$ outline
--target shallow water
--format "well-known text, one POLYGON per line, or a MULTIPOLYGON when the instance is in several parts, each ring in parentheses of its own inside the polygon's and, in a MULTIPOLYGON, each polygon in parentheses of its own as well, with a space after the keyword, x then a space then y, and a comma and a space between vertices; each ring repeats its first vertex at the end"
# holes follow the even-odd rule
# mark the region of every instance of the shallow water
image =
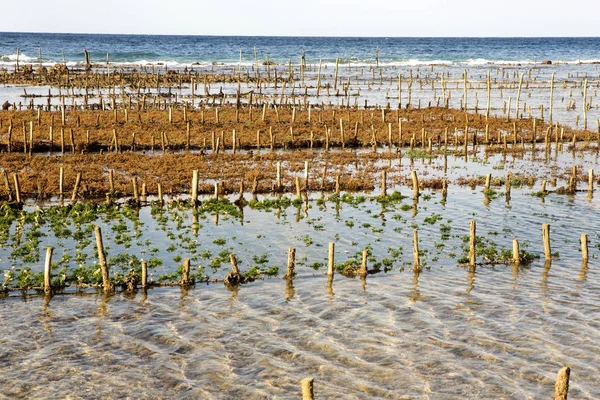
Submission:
MULTIPOLYGON (((12 398, 176 397, 181 398, 299 398, 301 378, 314 376, 316 398, 550 398, 556 374, 563 365, 571 365, 571 398, 600 398, 596 378, 600 361, 599 237, 597 227, 600 222, 598 194, 569 196, 550 194, 543 199, 531 196, 539 187, 530 187, 514 188, 509 203, 498 186, 499 197, 486 200, 482 190, 449 186, 448 201, 442 205, 440 192, 425 191, 417 204, 410 198, 383 206, 368 193, 364 202, 319 202, 315 193, 307 209, 292 206, 267 211, 245 207, 243 219, 221 215, 217 225, 211 213, 200 215, 196 234, 191 210, 165 206, 162 217, 147 206, 139 210, 139 218, 107 216, 79 227, 84 234, 93 223, 102 225, 108 256, 123 254, 144 258, 161 258, 163 263, 152 270, 152 278, 175 271, 180 262, 177 256, 191 257, 193 272, 201 266, 211 279, 222 277, 229 268, 227 263, 210 268, 211 261, 222 251, 236 253, 242 270, 279 266, 278 276, 259 280, 231 291, 220 283, 199 283, 191 290, 169 287, 105 297, 88 289, 78 293, 72 287, 48 300, 42 296, 14 292, 0 301, 0 388, 2 395, 12 398), (542 257, 527 265, 480 265, 474 269, 458 266, 471 219, 477 220, 477 231, 486 247, 511 248, 513 238, 519 238, 522 249, 542 257), (336 241, 336 263, 344 263, 366 247, 371 248, 369 267, 382 269, 364 280, 336 275, 330 287, 326 276, 327 242, 336 241), (541 224, 550 222, 552 251, 560 258, 547 265, 543 261, 541 224), (424 271, 418 276, 412 272, 412 229, 418 229, 424 271), (297 248, 296 278, 290 283, 283 279, 289 245, 297 248), (590 259, 586 265, 581 262, 579 234, 589 235, 590 259)), ((46 234, 36 246, 41 254, 45 243, 54 244, 56 260, 69 254, 68 268, 95 263, 92 232, 77 237, 77 227, 67 222, 69 234, 46 221, 35 229, 46 234)), ((34 223, 21 224, 21 241, 16 244, 18 222, 12 223, 0 250, 2 270, 28 265, 41 272, 43 260, 27 261, 15 250, 26 243, 34 223)), ((465 174, 504 173, 522 169, 518 159, 501 163, 499 154, 484 162, 449 158, 451 167, 465 174)), ((549 178, 573 162, 567 151, 545 167, 549 178)), ((593 152, 579 159, 582 170, 599 167, 593 152)), ((410 190, 404 185, 389 188, 408 196, 410 190)), ((423 173, 428 167, 417 162, 416 168, 423 173)))
POLYGON ((3 332, 1 380, 3 394, 12 398, 40 398, 69 396, 73 398, 121 397, 238 398, 299 398, 299 381, 306 376, 314 376, 316 398, 547 398, 551 395, 556 371, 565 363, 572 367, 570 395, 574 398, 599 398, 595 377, 599 361, 597 284, 599 276, 592 266, 583 278, 576 263, 557 262, 547 271, 537 264, 527 268, 482 268, 473 273, 455 267, 427 270, 417 278, 410 272, 369 276, 365 285, 358 279, 335 278, 331 294, 326 290, 326 278, 318 273, 301 273, 290 290, 284 281, 276 279, 246 285, 234 294, 220 285, 200 286, 184 294, 177 288, 151 290, 146 297, 139 293, 133 299, 120 295, 105 299, 100 296, 55 296, 47 306, 41 296, 30 299, 10 298, 0 303, 3 332))

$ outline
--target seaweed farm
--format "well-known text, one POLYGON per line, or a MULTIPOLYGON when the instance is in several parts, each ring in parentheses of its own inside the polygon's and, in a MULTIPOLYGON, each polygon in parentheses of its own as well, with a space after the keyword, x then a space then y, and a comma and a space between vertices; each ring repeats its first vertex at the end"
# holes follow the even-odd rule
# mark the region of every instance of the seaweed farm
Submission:
POLYGON ((567 365, 568 390, 573 398, 599 398, 600 392, 595 379, 600 362, 598 296, 600 135, 597 124, 594 66, 530 66, 529 70, 505 72, 494 82, 485 71, 467 72, 457 81, 432 66, 429 75, 372 67, 370 79, 351 67, 326 76, 317 66, 264 64, 155 71, 90 64, 79 69, 56 66, 1 71, 0 80, 10 97, 0 112, 0 318, 5 327, 0 334, 0 394, 12 398, 72 397, 77 398, 297 398, 310 392, 317 398, 536 398, 553 396, 557 372, 567 365), (377 85, 379 93, 352 103, 350 91, 367 92, 377 85), (560 107, 548 102, 546 91, 555 91, 560 107), (448 91, 449 84, 463 96, 460 103, 448 91), (506 104, 503 91, 517 93, 506 104), (490 100, 480 107, 478 97, 486 94, 490 100), (397 90, 394 104, 389 104, 390 91, 397 90))

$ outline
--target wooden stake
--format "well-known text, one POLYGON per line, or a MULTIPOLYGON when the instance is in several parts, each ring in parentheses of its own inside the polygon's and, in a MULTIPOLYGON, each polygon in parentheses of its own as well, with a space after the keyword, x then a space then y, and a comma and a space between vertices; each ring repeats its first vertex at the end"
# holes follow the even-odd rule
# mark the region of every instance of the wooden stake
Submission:
POLYGON ((513 261, 515 264, 519 264, 520 262, 520 254, 519 243, 517 239, 514 239, 513 242, 513 261))
POLYGON ((420 272, 421 270, 418 239, 418 231, 414 229, 413 236, 413 254, 414 258, 413 265, 413 270, 416 272, 420 272))
POLYGON ((581 234, 581 243, 582 259, 583 261, 587 261, 588 259, 588 239, 587 234, 581 234))
POLYGON ((415 198, 418 198, 419 196, 419 184, 417 176, 416 171, 412 170, 411 173, 413 185, 413 193, 415 198))
POLYGON ((239 276, 240 274, 240 272, 237 264, 237 260, 235 254, 231 253, 233 254, 230 254, 230 260, 233 274, 239 276))
POLYGON ((139 205, 140 201, 138 192, 137 177, 134 177, 136 176, 132 177, 133 196, 135 203, 139 205))
POLYGON ((554 395, 553 400, 567 400, 568 391, 569 389, 570 367, 567 366, 563 368, 558 372, 557 380, 555 386, 554 395))
POLYGON ((491 178, 491 174, 489 172, 486 176, 485 187, 485 192, 489 191, 490 187, 491 178))
POLYGON ((471 219, 470 224, 470 233, 469 264, 473 267, 476 263, 476 221, 471 219))
MULTIPOLYGON (((550 89, 549 110, 549 124, 552 125, 553 121, 552 116, 553 118, 553 95, 554 79, 555 75, 556 74, 552 73, 550 83, 550 89)), ((540 114, 542 114, 543 110, 542 105, 540 105, 540 114)), ((543 117, 540 117, 542 121, 543 121, 543 117)))
POLYGON ((551 254, 550 239, 550 225, 548 224, 543 224, 542 227, 542 235, 544 247, 544 251, 545 259, 549 262, 552 258, 551 254))
POLYGON ((64 191, 63 192, 64 186, 64 171, 63 167, 60 167, 59 170, 59 196, 62 198, 64 191))
POLYGON ((45 293, 49 294, 52 292, 51 279, 51 264, 52 260, 53 248, 51 247, 47 247, 44 272, 44 289, 45 293))
POLYGON ((112 284, 109 279, 109 275, 106 257, 104 250, 102 236, 100 227, 96 225, 94 228, 95 235, 99 261, 102 274, 103 286, 104 291, 108 291, 112 290, 112 284))
POLYGON ((182 272, 181 285, 188 285, 191 283, 190 276, 190 259, 188 258, 184 258, 184 261, 182 267, 182 272))
POLYGON ((79 185, 80 185, 82 174, 83 173, 77 173, 76 179, 74 187, 71 198, 71 202, 74 203, 75 203, 79 185))
POLYGON ((282 185, 281 182, 281 164, 278 160, 276 163, 276 187, 278 191, 281 190, 282 185))
POLYGON ((192 189, 191 196, 192 196, 191 200, 193 205, 197 205, 198 193, 198 170, 193 170, 192 185, 192 189))
POLYGON ((358 272, 358 275, 362 276, 366 276, 368 273, 367 261, 368 257, 368 250, 366 249, 365 248, 362 252, 362 259, 361 266, 358 272))
POLYGON ((311 377, 307 377, 301 381, 302 393, 302 400, 314 400, 313 385, 314 379, 311 377))
POLYGON ((20 186, 19 179, 17 174, 13 174, 13 178, 15 189, 16 202, 17 204, 18 205, 22 203, 21 192, 20 186))
POLYGON ((141 274, 142 272, 141 281, 141 287, 143 288, 147 287, 147 261, 143 260, 141 262, 141 270, 142 268, 141 274))
POLYGON ((332 277, 334 274, 335 265, 334 261, 335 243, 330 241, 329 245, 328 264, 328 270, 327 274, 332 277))
POLYGON ((295 276, 295 256, 296 250, 293 246, 288 249, 288 254, 287 271, 284 277, 287 278, 291 278, 295 276))

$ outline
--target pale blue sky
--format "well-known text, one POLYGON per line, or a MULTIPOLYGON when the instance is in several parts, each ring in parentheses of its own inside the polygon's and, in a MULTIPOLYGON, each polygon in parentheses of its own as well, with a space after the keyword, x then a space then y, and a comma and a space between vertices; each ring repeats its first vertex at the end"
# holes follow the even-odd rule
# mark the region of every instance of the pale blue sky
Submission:
POLYGON ((2 1, 0 31, 33 32, 170 34, 216 35, 353 36, 600 36, 598 17, 600 13, 600 0, 507 0, 501 1, 449 0, 379 1, 357 0, 304 0, 300 1, 280 0, 225 0, 217 1, 171 0, 107 0, 97 1, 73 0, 27 0, 23 3, 16 1, 2 1))

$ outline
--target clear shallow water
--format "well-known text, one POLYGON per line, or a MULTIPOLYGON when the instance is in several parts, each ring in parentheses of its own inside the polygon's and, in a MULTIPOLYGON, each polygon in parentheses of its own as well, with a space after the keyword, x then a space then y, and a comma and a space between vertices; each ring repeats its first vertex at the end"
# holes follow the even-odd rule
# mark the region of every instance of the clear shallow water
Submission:
MULTIPOLYGON (((180 398, 299 398, 299 379, 314 376, 316 398, 550 398, 557 371, 565 364, 571 365, 571 398, 600 398, 596 377, 600 358, 598 246, 599 197, 548 195, 544 201, 529 194, 539 189, 539 182, 532 188, 513 189, 510 204, 502 196, 487 202, 479 189, 450 186, 447 204, 440 204, 441 194, 427 191, 416 205, 410 198, 386 207, 369 200, 355 207, 346 203, 318 205, 315 193, 308 209, 292 207, 262 211, 245 208, 243 220, 221 215, 217 225, 210 212, 199 219, 196 233, 191 211, 166 208, 164 225, 144 207, 138 217, 106 217, 78 227, 67 219, 63 225, 42 224, 37 231, 44 233, 34 247, 18 251, 33 241, 31 220, 23 221, 18 236, 17 222, 10 224, 0 250, 0 270, 30 266, 34 272, 42 271, 44 245, 55 245, 55 261, 65 257, 69 269, 95 264, 92 223, 102 225, 108 256, 161 258, 163 263, 152 270, 152 279, 176 270, 182 257, 192 257, 193 272, 201 266, 210 277, 223 277, 230 265, 209 266, 219 252, 235 252, 245 272, 265 253, 268 260, 261 267, 278 266, 278 276, 248 284, 233 292, 219 284, 198 284, 190 292, 168 287, 105 298, 88 290, 76 295, 73 288, 46 303, 44 298, 14 292, 0 301, 0 397, 21 398, 175 397, 180 398), (547 266, 539 259, 527 266, 480 266, 473 270, 457 266, 471 218, 477 220, 479 236, 501 248, 510 248, 513 237, 520 239, 522 248, 539 256, 542 252, 541 223, 551 223, 552 250, 561 256, 547 266), (372 249, 371 268, 378 262, 382 272, 369 276, 365 282, 337 275, 329 289, 324 271, 329 241, 336 241, 336 262, 342 263, 369 245, 372 249), (416 278, 411 269, 412 229, 418 229, 425 270, 416 278), (292 287, 282 279, 289 245, 297 248, 297 276, 292 287), (591 257, 587 265, 581 265, 579 234, 589 234, 591 257), (451 226, 445 239, 442 225, 451 226)), ((20 47, 29 63, 35 63, 39 46, 47 64, 62 60, 62 50, 70 66, 82 63, 82 48, 90 49, 93 62, 102 62, 109 51, 111 62, 141 64, 162 62, 179 68, 200 61, 198 68, 228 70, 239 61, 239 48, 243 51, 245 69, 254 62, 253 46, 257 45, 258 57, 297 64, 303 47, 309 64, 324 59, 329 82, 336 56, 366 70, 352 69, 346 74, 362 81, 360 103, 386 104, 386 86, 369 85, 368 66, 374 65, 374 48, 379 46, 384 80, 413 72, 422 74, 449 73, 453 95, 449 106, 459 107, 461 72, 467 67, 474 87, 507 63, 521 63, 531 67, 534 59, 570 62, 534 70, 533 77, 546 83, 554 71, 560 80, 579 73, 566 89, 555 87, 555 119, 570 126, 581 109, 578 81, 586 74, 596 86, 597 64, 574 64, 598 59, 598 39, 444 39, 234 38, 11 34, 0 36, 0 62, 9 69, 14 62, 14 49, 20 47), (564 110, 572 89, 578 101, 577 112, 564 110), (213 60, 226 66, 208 66, 213 60)), ((597 154, 576 155, 566 152, 547 162, 496 157, 467 163, 449 157, 449 177, 486 175, 505 176, 507 170, 551 178, 577 164, 581 171, 598 170, 597 154)), ((405 196, 411 192, 405 185, 410 168, 405 158, 401 166, 394 162, 390 180, 405 196)), ((534 88, 521 94, 530 107, 548 103, 547 88, 534 88)), ((441 161, 414 160, 419 174, 441 174, 441 161)), ((517 91, 513 88, 493 92, 492 105, 498 108, 517 91)), ((413 103, 435 101, 432 90, 419 91, 414 83, 413 103)), ((0 95, 18 102, 23 88, 2 87, 0 95)), ((477 92, 483 109, 485 84, 477 92)))
MULTIPOLYGON (((243 272, 255 263, 254 257, 266 252, 269 266, 279 266, 279 276, 247 284, 232 292, 221 284, 200 284, 186 292, 177 287, 104 297, 88 290, 81 294, 58 294, 47 304, 42 296, 21 296, 17 291, 0 301, 1 341, 0 385, 3 396, 21 398, 74 397, 283 398, 298 398, 301 378, 314 376, 316 398, 550 398, 557 370, 568 363, 572 369, 570 394, 574 398, 599 398, 600 392, 595 380, 600 362, 598 272, 600 205, 598 197, 549 195, 543 200, 529 195, 538 188, 513 189, 509 205, 502 195, 488 203, 479 189, 450 187, 447 204, 441 205, 439 193, 425 191, 415 208, 411 198, 385 207, 368 199, 359 205, 311 202, 306 214, 293 206, 267 211, 245 208, 243 221, 222 216, 216 226, 212 215, 200 218, 198 234, 194 233, 191 211, 170 210, 164 231, 146 207, 139 211, 141 238, 135 238, 129 248, 117 243, 115 227, 124 223, 110 218, 101 223, 109 257, 121 252, 148 258, 149 247, 157 247, 164 264, 153 271, 154 276, 177 269, 176 255, 193 258, 192 269, 211 262, 192 251, 188 239, 198 241, 198 251, 209 250, 214 256, 223 249, 237 253, 243 272), (542 255, 541 223, 551 223, 552 250, 561 256, 549 266, 539 259, 528 265, 484 265, 472 270, 457 265, 471 218, 477 220, 478 236, 509 249, 513 238, 520 238, 522 249, 542 255), (341 264, 368 245, 372 247, 371 267, 387 258, 392 268, 367 277, 366 282, 337 275, 329 288, 324 274, 328 241, 336 241, 336 262, 341 264), (297 247, 297 275, 291 286, 282 279, 289 245, 297 247), (412 230, 418 228, 424 270, 418 277, 412 271, 412 230), (590 263, 582 266, 579 244, 579 234, 589 233, 590 263), (323 264, 318 270, 308 267, 316 261, 323 264), (445 239, 442 224, 451 226, 445 239), (215 239, 225 239, 225 245, 216 244, 215 239)), ((70 269, 76 266, 73 248, 85 239, 58 238, 49 230, 43 242, 57 243, 55 258, 71 253, 70 269)), ((2 268, 10 267, 13 247, 10 239, 1 250, 2 268)), ((226 262, 218 270, 205 269, 211 276, 220 277, 230 268, 226 262)), ((80 248, 89 255, 87 264, 94 264, 93 243, 80 248)), ((135 224, 126 218, 127 235, 135 235, 135 224)), ((41 270, 42 261, 24 264, 41 270)), ((586 165, 598 166, 591 156, 586 165)), ((409 188, 395 187, 408 196, 409 188)))
POLYGON ((294 282, 293 294, 279 278, 250 284, 233 293, 219 285, 197 287, 185 295, 176 288, 151 290, 145 300, 139 292, 133 299, 118 295, 104 301, 101 296, 55 296, 47 307, 39 296, 25 302, 16 297, 0 302, 0 313, 4 327, 1 370, 2 394, 12 398, 46 398, 51 396, 81 398, 115 397, 242 398, 299 398, 299 380, 307 376, 315 377, 315 393, 318 398, 550 398, 557 370, 565 363, 572 367, 570 395, 574 398, 597 398, 600 394, 594 377, 599 363, 597 286, 599 275, 592 266, 583 277, 578 264, 557 262, 547 272, 542 266, 482 268, 473 273, 461 268, 432 269, 421 274, 417 281, 411 272, 369 276, 365 287, 360 280, 337 277, 329 294, 322 274, 301 274, 294 282))

